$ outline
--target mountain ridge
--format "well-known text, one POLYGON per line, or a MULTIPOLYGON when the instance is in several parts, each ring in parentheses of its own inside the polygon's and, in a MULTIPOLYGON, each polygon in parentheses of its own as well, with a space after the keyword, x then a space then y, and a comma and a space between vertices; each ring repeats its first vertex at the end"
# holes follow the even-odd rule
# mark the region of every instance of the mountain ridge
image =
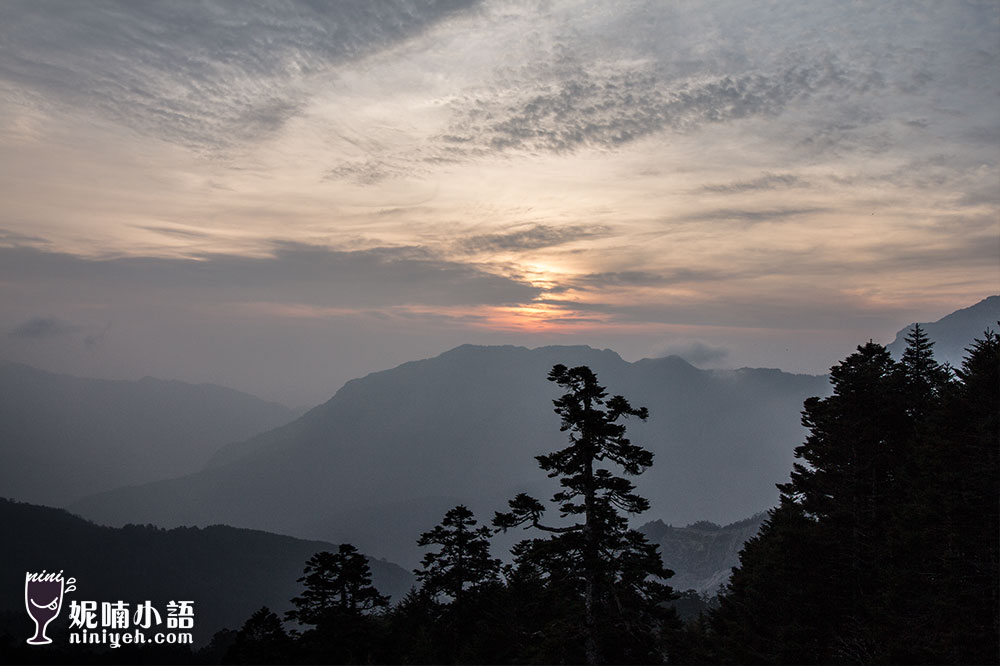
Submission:
POLYGON ((519 491, 547 497, 554 489, 533 457, 563 446, 564 438, 550 404, 559 392, 546 378, 553 364, 589 365, 612 394, 621 394, 652 411, 649 422, 629 421, 630 436, 655 451, 657 462, 638 482, 640 492, 653 500, 655 515, 676 522, 710 519, 727 523, 768 507, 777 499, 774 484, 783 480, 791 463, 791 451, 803 439, 798 413, 803 399, 827 390, 825 378, 767 370, 703 371, 677 357, 626 362, 616 352, 583 346, 526 348, 462 345, 430 359, 418 360, 347 382, 327 401, 288 425, 223 448, 201 472, 93 496, 71 506, 83 516, 111 524, 151 522, 165 526, 219 522, 314 538, 352 541, 368 552, 408 564, 415 563, 417 536, 437 523, 447 508, 441 497, 468 504, 483 520, 519 491), (377 507, 399 506, 413 515, 406 522, 377 507), (746 469, 757 470, 757 476, 746 478, 746 469))
POLYGON ((948 362, 954 367, 959 367, 967 347, 973 342, 973 338, 981 337, 987 328, 996 332, 1000 326, 1000 295, 992 295, 970 306, 956 310, 933 322, 913 322, 902 328, 887 347, 894 358, 899 359, 906 345, 906 337, 914 326, 918 323, 934 344, 935 358, 940 362, 948 362))
POLYGON ((95 379, 49 372, 11 361, 0 361, 0 458, 0 487, 4 494, 23 500, 59 505, 102 490, 174 476, 196 470, 221 446, 294 419, 294 410, 230 388, 212 384, 195 384, 147 377, 140 380, 95 379))

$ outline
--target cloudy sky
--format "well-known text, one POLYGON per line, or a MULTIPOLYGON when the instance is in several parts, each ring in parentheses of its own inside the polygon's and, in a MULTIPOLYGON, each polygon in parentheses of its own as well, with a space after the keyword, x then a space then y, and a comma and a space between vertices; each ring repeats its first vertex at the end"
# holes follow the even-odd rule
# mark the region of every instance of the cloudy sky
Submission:
POLYGON ((349 378, 441 352, 460 343, 579 344, 614 348, 628 359, 678 352, 707 367, 754 365, 821 373, 868 337, 886 342, 908 321, 936 319, 999 290, 1000 4, 993 2, 464 2, 58 2, 5 0, 0 12, 0 357, 82 375, 133 378, 145 375, 222 383, 301 407, 324 400, 349 378))

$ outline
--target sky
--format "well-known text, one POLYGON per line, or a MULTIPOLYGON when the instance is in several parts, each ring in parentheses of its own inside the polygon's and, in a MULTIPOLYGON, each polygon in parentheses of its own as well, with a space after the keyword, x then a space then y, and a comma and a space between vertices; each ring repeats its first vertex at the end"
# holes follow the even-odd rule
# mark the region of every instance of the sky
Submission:
POLYGON ((157 377, 224 384, 300 408, 323 402, 350 378, 440 353, 459 344, 583 344, 614 349, 628 360, 676 353, 702 367, 764 366, 820 374, 870 337, 886 343, 908 322, 934 320, 1000 291, 1000 2, 592 2, 562 1, 128 2, 4 0, 0 13, 0 357, 53 371, 97 377, 157 377))

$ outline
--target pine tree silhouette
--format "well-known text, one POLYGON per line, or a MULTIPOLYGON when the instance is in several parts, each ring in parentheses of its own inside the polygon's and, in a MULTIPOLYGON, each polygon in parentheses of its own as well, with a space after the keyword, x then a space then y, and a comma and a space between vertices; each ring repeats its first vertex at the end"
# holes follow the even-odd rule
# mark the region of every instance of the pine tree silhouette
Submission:
POLYGON ((547 378, 568 391, 552 403, 561 419, 561 431, 568 432, 569 446, 536 459, 551 478, 558 478, 562 489, 552 497, 564 519, 571 516, 583 519, 570 525, 550 526, 540 522, 546 507, 530 495, 521 493, 509 502, 510 512, 495 514, 493 525, 503 531, 523 524, 552 534, 549 539, 523 542, 515 552, 520 567, 537 569, 548 579, 548 583, 582 599, 584 658, 589 665, 605 659, 660 660, 654 634, 677 618, 663 611, 662 603, 673 597, 670 587, 658 581, 673 575, 663 565, 656 545, 648 543, 643 535, 629 528, 626 514, 638 514, 650 508, 647 500, 634 492, 634 483, 613 471, 612 463, 629 476, 638 476, 653 463, 653 453, 627 439, 623 419, 631 415, 644 420, 649 416, 647 408, 635 408, 620 394, 608 399, 606 389, 598 383, 596 375, 586 366, 571 368, 556 364, 547 378))

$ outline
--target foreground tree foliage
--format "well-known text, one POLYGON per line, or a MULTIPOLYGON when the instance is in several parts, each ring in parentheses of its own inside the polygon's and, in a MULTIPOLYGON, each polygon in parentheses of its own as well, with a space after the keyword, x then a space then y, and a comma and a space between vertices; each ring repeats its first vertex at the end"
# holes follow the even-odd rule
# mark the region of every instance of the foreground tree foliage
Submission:
POLYGON ((811 431, 805 443, 798 448, 790 482, 779 486, 782 499, 756 538, 748 542, 707 632, 714 650, 702 655, 703 660, 754 663, 995 663, 998 659, 998 512, 1000 376, 1000 339, 990 332, 973 344, 961 369, 955 372, 934 362, 930 343, 919 327, 914 327, 900 363, 894 362, 883 347, 869 342, 831 370, 832 397, 806 400, 802 423, 811 431))

